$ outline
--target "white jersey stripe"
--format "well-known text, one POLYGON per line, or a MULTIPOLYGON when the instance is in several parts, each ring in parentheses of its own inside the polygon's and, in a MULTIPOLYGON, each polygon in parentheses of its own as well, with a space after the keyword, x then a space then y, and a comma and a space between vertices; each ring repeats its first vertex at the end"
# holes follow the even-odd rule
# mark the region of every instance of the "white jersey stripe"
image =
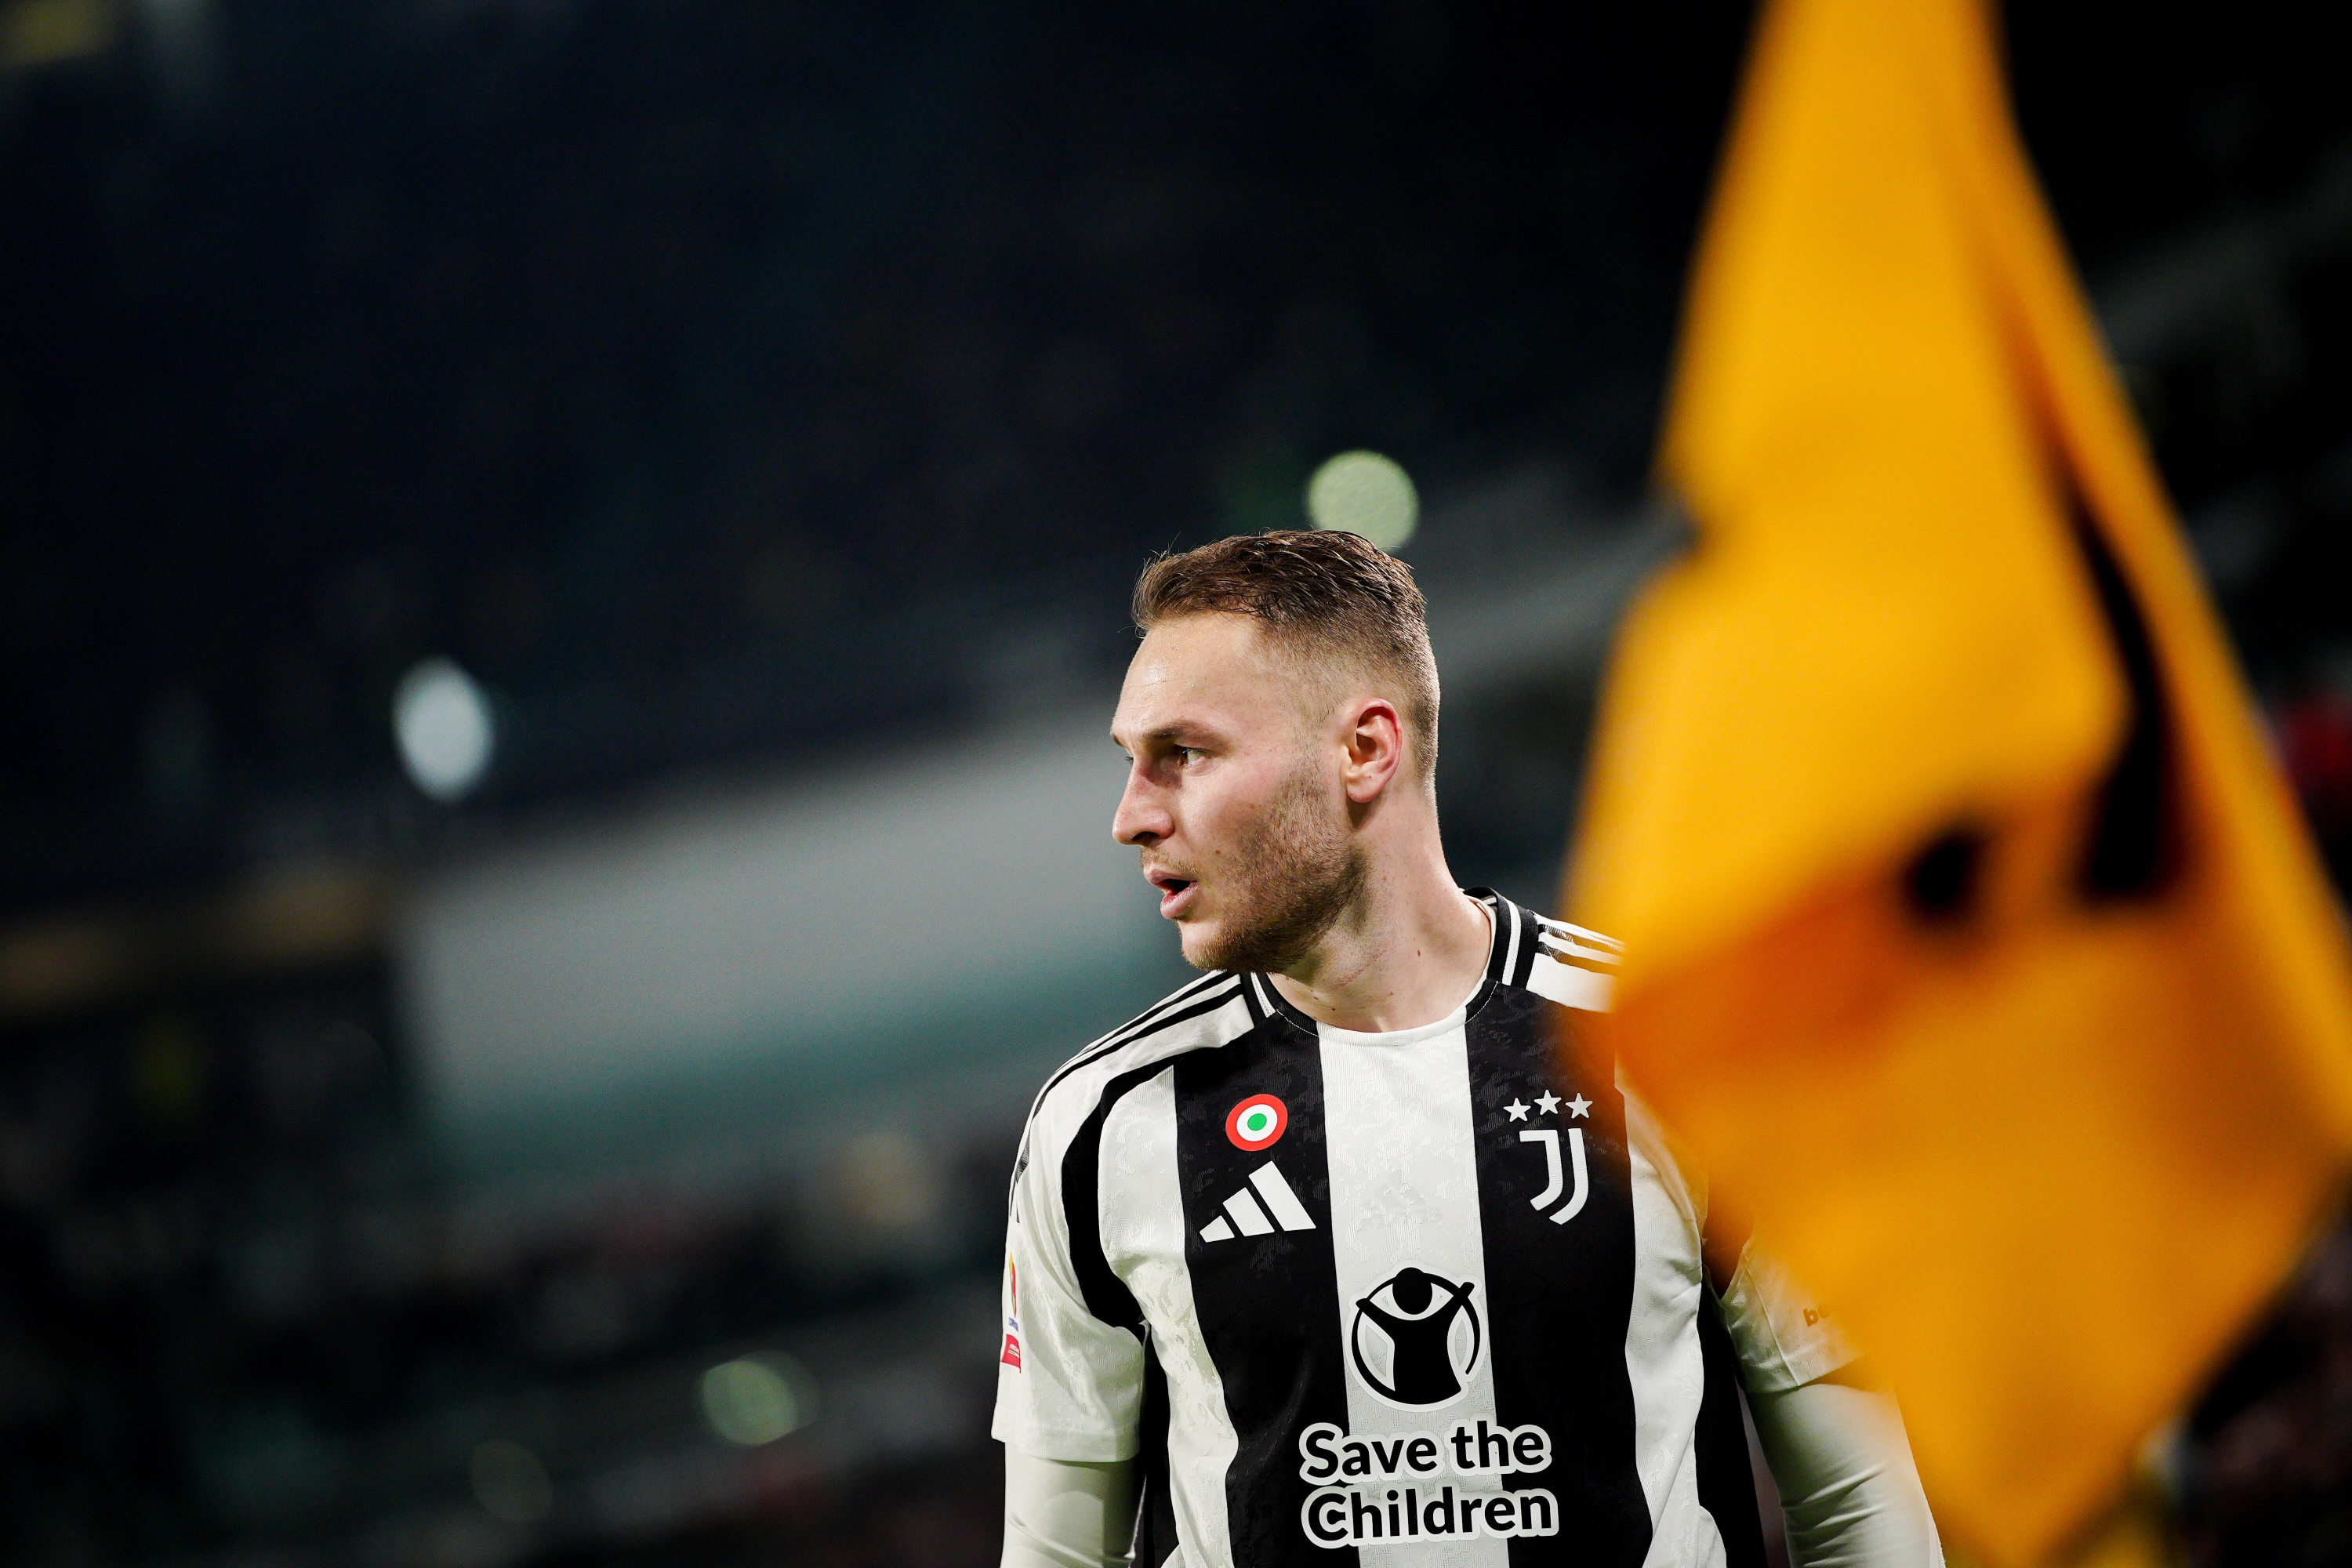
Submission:
POLYGON ((1615 953, 1622 953, 1625 944, 1619 940, 1596 931, 1547 916, 1538 915, 1537 919, 1543 927, 1567 933, 1580 940, 1601 945, 1615 953))
POLYGON ((1546 958, 1532 964, 1526 982, 1527 989, 1563 1006, 1588 1011, 1607 1011, 1614 984, 1612 976, 1546 958))
POLYGON ((1704 1287, 1696 1206, 1673 1160, 1661 1125, 1624 1082, 1621 1073, 1633 1198, 1634 1272, 1625 1352, 1636 1417, 1634 1462, 1654 1524, 1645 1563, 1685 1568, 1722 1568, 1727 1559, 1721 1533, 1698 1497, 1696 1447, 1693 1436, 1704 1394, 1705 1373, 1696 1321, 1704 1287))
POLYGON ((1202 1333, 1189 1272, 1184 1265, 1186 1229, 1178 1165, 1173 1067, 1129 1092, 1106 1121, 1101 1149, 1103 1189, 1121 1194, 1122 1203, 1105 1206, 1104 1248, 1110 1266, 1125 1279, 1154 1331, 1152 1349, 1166 1378, 1171 1417, 1168 1437, 1174 1508, 1188 1568, 1234 1568, 1224 1479, 1239 1444, 1227 1410, 1222 1379, 1202 1333))
POLYGON ((1545 951, 1560 956, 1613 964, 1618 962, 1618 955, 1613 952, 1576 942, 1570 939, 1555 937, 1548 932, 1539 932, 1539 940, 1545 951))
MULTIPOLYGON (((1437 1026, 1385 1036, 1358 1035, 1324 1026, 1319 1032, 1342 1354, 1378 1359, 1381 1335, 1371 1328, 1360 1347, 1353 1342, 1360 1300, 1379 1298, 1402 1269, 1413 1267, 1454 1286, 1467 1285, 1470 1308, 1484 1314, 1488 1300, 1465 1020, 1459 1013, 1437 1026)), ((1351 1432, 1370 1433, 1449 1428, 1456 1423, 1497 1419, 1489 1356, 1483 1346, 1456 1398, 1435 1409, 1402 1407, 1385 1401, 1353 1364, 1346 1373, 1351 1432)), ((1423 1539, 1378 1542, 1378 1568, 1508 1568, 1508 1542, 1486 1538, 1423 1539)))

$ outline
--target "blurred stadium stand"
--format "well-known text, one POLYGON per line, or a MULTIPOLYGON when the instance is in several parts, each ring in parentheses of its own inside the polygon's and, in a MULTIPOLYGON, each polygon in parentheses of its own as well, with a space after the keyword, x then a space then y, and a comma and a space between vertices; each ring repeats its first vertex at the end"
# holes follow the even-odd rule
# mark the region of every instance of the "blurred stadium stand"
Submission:
MULTIPOLYGON (((1118 773, 1099 730, 1124 658, 1126 587, 1151 550, 1298 521, 1305 478, 1331 451, 1377 447, 1421 481, 1420 570, 1447 680, 1444 805, 1458 871, 1549 904, 1607 627, 1631 585, 1678 537, 1642 484, 1687 249, 1744 37, 1741 5, 1633 7, 1543 24, 1496 5, 820 7, 734 0, 0 0, 0 654, 10 675, 0 798, 0 1558, 34 1564, 981 1564, 995 1559, 997 1468, 986 1439, 1003 1181, 1028 1091, 1046 1066, 1181 977, 1105 826, 1118 773), (496 743, 478 788, 445 805, 404 777, 391 718, 404 675, 444 657, 487 691, 496 743)), ((2242 7, 2161 26, 2119 4, 2011 8, 2021 114, 2122 363, 2340 880, 2352 859, 2352 105, 2297 12, 2242 7)), ((2165 1460, 2203 1563, 2338 1562, 2352 1546, 2351 1293, 2339 1245, 2215 1392, 2165 1460)))

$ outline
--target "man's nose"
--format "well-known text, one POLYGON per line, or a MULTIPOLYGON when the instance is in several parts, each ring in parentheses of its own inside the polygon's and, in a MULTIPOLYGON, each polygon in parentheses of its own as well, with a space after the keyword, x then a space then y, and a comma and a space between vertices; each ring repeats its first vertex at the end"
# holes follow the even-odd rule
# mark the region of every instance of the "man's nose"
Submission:
POLYGON ((1148 846, 1167 837, 1171 825, 1164 806, 1156 799, 1156 795, 1139 770, 1132 770, 1114 816, 1112 830, 1115 841, 1125 846, 1148 846))

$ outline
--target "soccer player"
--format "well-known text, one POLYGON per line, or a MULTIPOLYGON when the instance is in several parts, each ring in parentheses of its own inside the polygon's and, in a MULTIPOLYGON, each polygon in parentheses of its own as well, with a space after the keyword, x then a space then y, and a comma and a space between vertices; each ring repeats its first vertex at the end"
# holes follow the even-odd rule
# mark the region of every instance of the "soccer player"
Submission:
POLYGON ((1802 1563, 1939 1564, 1941 1552, 1892 1399, 1860 1384, 1836 1331, 1757 1250, 1706 1236, 1706 1192, 1637 1098, 1554 1049, 1564 1023, 1607 1004, 1617 943, 1454 882, 1442 850, 1433 787, 1440 694, 1419 592, 1407 567, 1349 533, 1282 532, 1230 539, 1150 564, 1133 598, 1141 637, 1110 731, 1132 763, 1113 820, 1202 977, 1080 1052, 1049 1079, 1028 1120, 1013 1177, 994 1434, 1007 1445, 1006 1568, 1320 1566, 1351 1548, 1373 1564, 1759 1565, 1764 1553, 1736 1384, 1744 1382, 1802 1563))

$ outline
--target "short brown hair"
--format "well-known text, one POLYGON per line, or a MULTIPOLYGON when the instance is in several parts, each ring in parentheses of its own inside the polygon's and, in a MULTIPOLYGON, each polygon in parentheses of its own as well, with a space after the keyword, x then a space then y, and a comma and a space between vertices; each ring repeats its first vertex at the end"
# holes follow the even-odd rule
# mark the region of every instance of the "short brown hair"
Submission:
POLYGON ((1412 734, 1416 771, 1424 782, 1433 776, 1437 752, 1439 687, 1425 622, 1424 600, 1409 566, 1351 532, 1279 531, 1231 537, 1186 552, 1157 557, 1147 565, 1135 585, 1131 614, 1139 633, 1147 633, 1161 620, 1190 614, 1226 613, 1254 616, 1294 654, 1333 656, 1399 679, 1404 722, 1412 734))

